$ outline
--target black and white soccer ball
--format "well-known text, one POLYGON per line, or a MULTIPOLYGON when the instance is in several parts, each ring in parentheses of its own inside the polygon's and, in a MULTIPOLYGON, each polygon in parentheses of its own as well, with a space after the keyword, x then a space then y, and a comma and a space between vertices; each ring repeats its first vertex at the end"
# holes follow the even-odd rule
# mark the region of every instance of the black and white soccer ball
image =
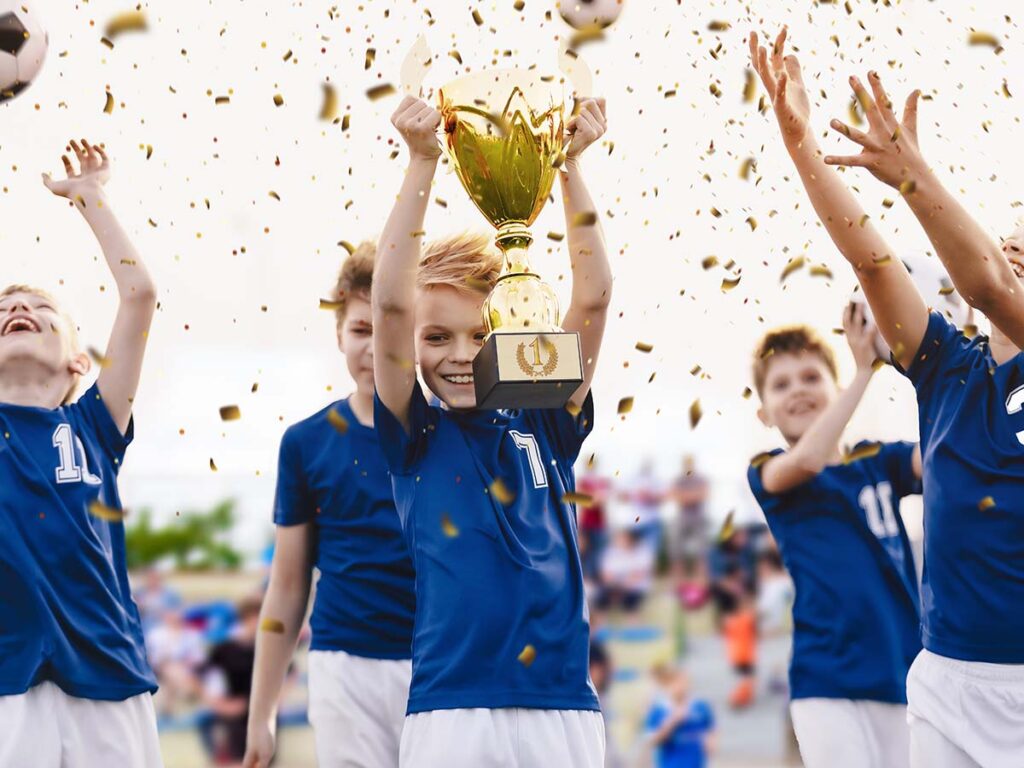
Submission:
POLYGON ((0 103, 13 98, 30 85, 41 70, 48 46, 48 37, 41 23, 37 9, 37 0, 0 0, 0 103))

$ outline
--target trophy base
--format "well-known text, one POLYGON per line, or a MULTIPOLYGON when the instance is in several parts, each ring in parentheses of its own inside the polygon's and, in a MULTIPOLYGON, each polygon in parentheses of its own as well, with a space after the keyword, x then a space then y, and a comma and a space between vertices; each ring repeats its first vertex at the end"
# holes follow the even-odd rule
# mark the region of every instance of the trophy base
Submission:
POLYGON ((490 335, 474 360, 473 367, 477 407, 489 409, 510 408, 563 408, 583 381, 582 356, 578 333, 557 331, 552 333, 497 332, 490 335))

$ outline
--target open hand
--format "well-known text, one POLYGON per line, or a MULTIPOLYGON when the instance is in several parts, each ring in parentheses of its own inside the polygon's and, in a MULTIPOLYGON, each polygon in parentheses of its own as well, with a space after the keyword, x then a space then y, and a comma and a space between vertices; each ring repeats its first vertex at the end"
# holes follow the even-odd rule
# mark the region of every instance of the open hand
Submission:
POLYGON ((810 113, 810 106, 799 63, 795 55, 783 55, 787 31, 784 27, 777 37, 770 56, 764 46, 760 46, 756 32, 751 32, 749 40, 751 62, 768 93, 785 142, 794 145, 802 141, 807 131, 810 113))
POLYGON ((876 344, 878 333, 876 325, 867 319, 867 305, 861 302, 850 302, 844 311, 843 322, 844 331, 858 370, 871 369, 877 359, 876 344))
POLYGON ((390 119, 408 145, 411 158, 436 159, 442 153, 437 134, 437 129, 441 121, 441 113, 420 99, 407 94, 403 99, 390 119))
POLYGON ((54 179, 47 173, 43 174, 43 184, 56 195, 73 200, 79 199, 86 192, 99 190, 110 179, 110 161, 101 145, 92 145, 83 138, 81 144, 71 139, 69 148, 74 152, 79 166, 78 173, 67 155, 61 155, 67 179, 54 179))
POLYGON ((566 150, 566 161, 576 159, 588 147, 600 139, 605 133, 607 128, 605 106, 605 98, 586 98, 580 102, 578 113, 566 124, 566 133, 571 136, 570 142, 566 150))
POLYGON ((892 104, 877 73, 872 70, 868 78, 873 94, 868 93, 858 78, 850 77, 850 85, 869 123, 869 131, 864 133, 834 118, 830 124, 832 128, 861 146, 863 150, 856 156, 825 156, 825 164, 865 167, 879 180, 906 193, 905 182, 912 182, 927 169, 918 149, 917 124, 919 90, 913 91, 906 100, 902 121, 898 121, 892 109, 892 104))

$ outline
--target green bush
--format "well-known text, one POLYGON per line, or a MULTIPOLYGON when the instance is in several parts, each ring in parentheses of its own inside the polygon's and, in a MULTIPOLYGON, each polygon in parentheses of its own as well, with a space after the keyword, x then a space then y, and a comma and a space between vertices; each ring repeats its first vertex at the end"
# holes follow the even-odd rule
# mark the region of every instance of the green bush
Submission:
POLYGON ((176 568, 186 570, 204 570, 216 568, 236 569, 242 564, 243 556, 220 539, 234 527, 234 500, 224 500, 208 512, 192 511, 183 513, 169 524, 161 527, 154 527, 150 510, 142 510, 131 525, 126 528, 126 554, 129 569, 143 568, 172 557, 176 568))

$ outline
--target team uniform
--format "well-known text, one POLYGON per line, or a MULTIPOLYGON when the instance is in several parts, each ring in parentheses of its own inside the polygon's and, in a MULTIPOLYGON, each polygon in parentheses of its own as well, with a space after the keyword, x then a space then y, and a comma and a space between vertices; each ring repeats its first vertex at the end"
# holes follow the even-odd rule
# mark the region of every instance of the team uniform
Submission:
POLYGON ((375 429, 359 423, 347 400, 341 400, 289 428, 282 439, 274 515, 276 525, 312 524, 315 529, 315 565, 319 573, 311 619, 312 637, 309 658, 309 717, 313 727, 320 766, 396 767, 411 674, 411 646, 415 601, 412 564, 395 510, 390 479, 375 429))
POLYGON ((907 680, 914 766, 1019 768, 1024 762, 1024 353, 996 366, 985 338, 967 339, 939 313, 932 313, 919 351, 906 374, 917 390, 923 463, 925 515, 925 557, 922 590, 923 651, 914 664, 907 680))
MULTIPOLYGON (((697 699, 688 702, 686 718, 678 724, 665 741, 655 747, 656 768, 707 768, 707 757, 704 742, 708 735, 713 732, 715 725, 714 715, 710 706, 705 700, 697 699)), ((655 700, 647 716, 646 727, 649 734, 656 732, 673 712, 675 705, 667 697, 661 696, 655 700)))
POLYGON ((748 479, 795 584, 793 652, 790 665, 791 715, 804 763, 809 768, 890 768, 907 764, 909 751, 905 683, 908 670, 920 648, 917 580, 909 542, 898 509, 898 499, 921 490, 912 468, 913 443, 860 444, 860 459, 827 467, 812 480, 781 494, 769 494, 763 485, 759 466, 750 466, 748 479))
POLYGON ((132 426, 122 435, 94 384, 76 403, 54 409, 0 403, 0 717, 0 765, 42 768, 78 768, 162 765, 151 694, 158 688, 146 657, 139 614, 129 590, 123 524, 102 519, 104 509, 120 510, 116 477, 133 434, 132 426))
POLYGON ((417 382, 411 396, 408 433, 378 398, 374 416, 391 472, 396 505, 415 565, 417 608, 413 648, 413 673, 401 751, 401 768, 547 768, 598 768, 603 764, 604 730, 597 697, 588 672, 589 623, 573 511, 561 498, 573 488, 573 464, 594 421, 591 396, 576 417, 564 409, 459 412, 428 405, 417 382))

